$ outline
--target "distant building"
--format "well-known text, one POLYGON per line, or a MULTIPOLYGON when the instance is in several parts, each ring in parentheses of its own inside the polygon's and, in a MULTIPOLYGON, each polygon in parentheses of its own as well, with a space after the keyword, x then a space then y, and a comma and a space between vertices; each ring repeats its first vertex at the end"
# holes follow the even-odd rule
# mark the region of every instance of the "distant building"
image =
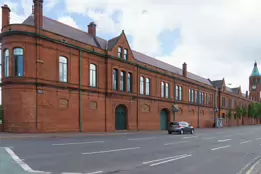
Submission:
MULTIPOLYGON (((185 62, 181 69, 160 61, 131 49, 124 31, 118 36, 107 41, 97 36, 96 29, 96 24, 92 22, 88 26, 88 32, 81 31, 44 16, 43 15, 43 0, 34 0, 33 13, 21 24, 10 24, 10 8, 6 5, 2 6, 2 32, 0 36, 2 47, 2 58, 3 72, 2 87, 3 119, 4 131, 11 132, 37 132, 90 131, 141 130, 166 130, 169 122, 174 120, 173 106, 177 107, 176 120, 187 121, 196 127, 212 127, 215 117, 223 117, 226 122, 228 109, 238 106, 248 106, 252 101, 247 94, 242 94, 241 88, 230 88, 226 86, 224 79, 213 81, 189 72, 185 62)), ((255 100, 260 98, 251 86, 250 97, 255 100)), ((250 77, 251 85, 257 83, 257 73, 250 77)), ((233 124, 242 124, 237 118, 233 124)), ((255 89, 260 89, 258 85, 255 89)))

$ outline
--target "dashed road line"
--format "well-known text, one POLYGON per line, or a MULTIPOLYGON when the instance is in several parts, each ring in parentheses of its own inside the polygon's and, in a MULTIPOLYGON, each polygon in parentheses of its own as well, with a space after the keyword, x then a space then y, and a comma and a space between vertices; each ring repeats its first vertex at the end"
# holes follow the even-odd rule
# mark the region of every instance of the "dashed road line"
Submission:
POLYGON ((224 142, 232 140, 230 139, 226 139, 222 140, 218 140, 218 142, 224 142))
POLYGON ((185 158, 192 156, 191 154, 189 155, 187 155, 179 157, 174 158, 164 161, 163 161, 156 163, 150 165, 151 167, 166 163, 167 163, 177 160, 185 158))
POLYGON ((223 136, 226 137, 232 137, 234 135, 225 135, 227 136, 223 136))
POLYGON ((186 154, 182 154, 184 155, 180 155, 169 157, 163 158, 150 161, 143 162, 142 164, 148 164, 160 161, 171 159, 184 156, 188 155, 186 154))
POLYGON ((190 136, 188 137, 182 137, 182 139, 197 138, 199 136, 190 136))
POLYGON ((205 140, 215 139, 217 137, 207 137, 205 138, 201 138, 205 140))
POLYGON ((68 143, 54 144, 51 145, 56 146, 60 146, 71 145, 75 145, 88 144, 102 143, 104 143, 104 141, 93 141, 91 142, 82 142, 68 143))
POLYGON ((136 138, 128 139, 129 141, 133 141, 144 140, 153 139, 158 137, 147 137, 145 138, 136 138))
POLYGON ((240 144, 244 144, 252 142, 250 141, 242 141, 244 142, 240 142, 240 144))
POLYGON ((187 141, 182 141, 178 142, 166 143, 163 145, 172 145, 184 143, 189 142, 187 141))
POLYGON ((122 151, 133 150, 141 148, 139 147, 132 147, 134 148, 131 148, 117 149, 105 151, 101 151, 91 152, 82 153, 82 155, 88 155, 97 154, 106 153, 115 152, 122 151))
POLYGON ((256 140, 261 140, 261 138, 257 138, 256 140))
POLYGON ((221 149, 230 147, 232 145, 226 145, 228 146, 223 146, 211 149, 213 151, 221 149))

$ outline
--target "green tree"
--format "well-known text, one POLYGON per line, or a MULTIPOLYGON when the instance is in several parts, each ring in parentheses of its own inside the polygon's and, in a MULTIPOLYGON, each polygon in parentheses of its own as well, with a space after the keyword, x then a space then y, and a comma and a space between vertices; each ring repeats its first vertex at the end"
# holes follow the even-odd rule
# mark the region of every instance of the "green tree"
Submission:
POLYGON ((229 109, 228 114, 228 118, 230 121, 233 115, 232 112, 232 109, 229 109))
POLYGON ((237 106, 236 109, 236 115, 238 119, 239 117, 239 120, 242 116, 243 111, 242 113, 243 109, 239 106, 237 106))

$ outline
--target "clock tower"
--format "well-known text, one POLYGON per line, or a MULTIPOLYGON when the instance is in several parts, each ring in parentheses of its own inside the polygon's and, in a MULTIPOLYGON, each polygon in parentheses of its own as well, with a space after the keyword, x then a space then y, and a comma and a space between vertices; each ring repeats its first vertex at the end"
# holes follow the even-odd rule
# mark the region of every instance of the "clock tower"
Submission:
POLYGON ((249 89, 250 93, 249 95, 251 99, 257 101, 261 101, 261 84, 260 86, 261 82, 261 76, 258 69, 257 64, 255 61, 254 66, 254 67, 251 74, 249 78, 249 89))

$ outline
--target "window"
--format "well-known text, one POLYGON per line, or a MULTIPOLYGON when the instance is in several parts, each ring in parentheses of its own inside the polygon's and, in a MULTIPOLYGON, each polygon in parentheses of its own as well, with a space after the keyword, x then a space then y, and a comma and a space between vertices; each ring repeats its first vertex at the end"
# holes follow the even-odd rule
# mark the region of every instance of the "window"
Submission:
POLYGON ((124 49, 124 59, 127 60, 128 60, 128 50, 126 49, 124 49))
POLYGON ((10 73, 9 75, 10 63, 10 56, 9 49, 6 49, 4 52, 4 77, 9 77, 10 73))
POLYGON ((146 78, 146 95, 150 95, 150 79, 148 78, 146 78))
POLYGON ((183 98, 183 91, 181 86, 179 86, 179 100, 182 100, 183 98))
POLYGON ((175 95, 175 100, 179 100, 179 86, 176 86, 175 95))
POLYGON ((140 94, 144 94, 144 77, 141 76, 140 79, 140 94))
POLYGON ((165 86, 165 98, 169 98, 169 83, 166 83, 165 86))
POLYGON ((175 100, 180 100, 180 102, 183 98, 182 94, 183 95, 182 87, 177 85, 176 88, 175 96, 175 100))
POLYGON ((213 94, 209 94, 209 104, 213 104, 213 94))
POLYGON ((195 101, 193 102, 198 103, 199 102, 198 97, 198 92, 199 91, 195 90, 195 101))
POLYGON ((232 108, 232 99, 229 99, 229 108, 232 108))
POLYGON ((118 47, 118 57, 121 58, 122 58, 122 47, 118 47))
POLYGON ((60 75, 59 73, 59 78, 61 82, 67 82, 68 80, 68 71, 67 73, 68 69, 68 62, 67 58, 60 56, 59 59, 59 71, 60 75))
POLYGON ((128 73, 128 92, 132 92, 132 73, 128 73))
POLYGON ((120 78, 120 89, 121 91, 125 91, 126 89, 126 72, 125 71, 121 71, 120 78))
POLYGON ((205 94, 206 93, 202 92, 202 104, 205 104, 205 97, 204 99, 205 94))
POLYGON ((206 104, 209 104, 208 98, 208 94, 206 92, 205 95, 206 104))
POLYGON ((97 87, 97 66, 94 64, 90 64, 90 86, 93 87, 97 87))
POLYGON ((225 107, 226 105, 225 101, 225 97, 222 97, 222 107, 225 107))
POLYGON ((21 48, 16 48, 14 49, 14 53, 15 69, 15 76, 24 76, 24 56, 23 49, 21 48))
POLYGON ((117 69, 113 69, 113 88, 114 90, 118 90, 118 70, 117 69))
POLYGON ((161 97, 164 97, 165 95, 165 82, 161 82, 161 97))
POLYGON ((237 104, 236 100, 234 100, 234 108, 236 108, 237 104))
POLYGON ((194 102, 194 90, 193 89, 189 89, 189 102, 194 102))

